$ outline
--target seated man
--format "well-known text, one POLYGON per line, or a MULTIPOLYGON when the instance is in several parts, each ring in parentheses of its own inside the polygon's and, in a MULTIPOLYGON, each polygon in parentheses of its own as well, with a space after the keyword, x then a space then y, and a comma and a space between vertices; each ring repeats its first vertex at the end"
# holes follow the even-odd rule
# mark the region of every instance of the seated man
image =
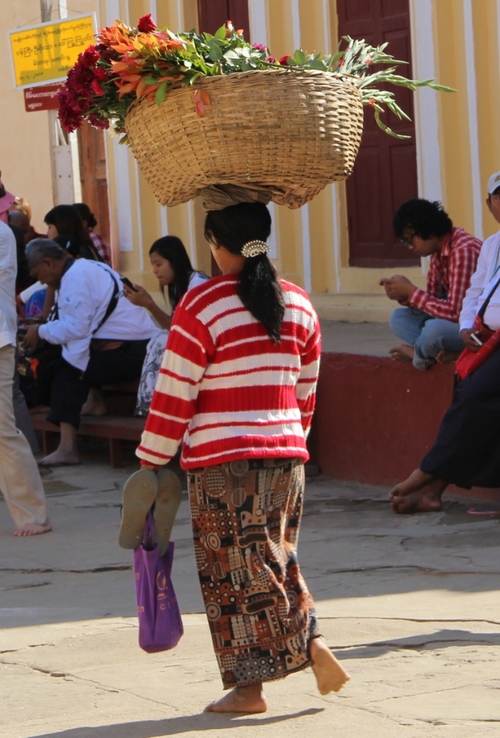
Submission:
POLYGON ((56 350, 41 354, 38 377, 42 391, 46 386, 50 408, 48 420, 61 426, 60 446, 40 462, 41 466, 79 464, 76 437, 81 409, 87 398, 90 388, 98 388, 107 384, 133 380, 140 377, 148 341, 158 330, 145 308, 135 306, 123 297, 119 275, 105 264, 87 259, 74 259, 63 249, 50 239, 35 239, 28 244, 26 251, 31 274, 33 278, 56 289, 56 302, 46 324, 29 326, 23 343, 29 348, 35 348, 41 339, 53 345, 62 347, 61 353, 56 350))
POLYGON ((458 320, 464 296, 476 267, 481 245, 481 241, 460 228, 454 227, 451 220, 439 202, 432 202, 422 199, 414 199, 402 204, 394 216, 393 225, 395 234, 419 257, 431 256, 427 278, 426 290, 419 289, 405 277, 400 275, 381 279, 379 284, 383 286, 389 299, 397 301, 402 307, 395 309, 390 318, 390 329, 405 343, 390 350, 392 358, 399 361, 413 361, 413 365, 420 370, 426 370, 436 362, 444 363, 455 360, 465 346, 459 332, 458 320))
MULTIPOLYGON (((394 487, 389 494, 392 509, 398 514, 410 514, 420 512, 436 512, 442 510, 442 496, 450 483, 468 489, 472 487, 495 488, 500 486, 500 385, 498 379, 500 368, 500 348, 496 347, 489 355, 483 354, 483 360, 476 369, 455 385, 453 400, 443 419, 436 439, 416 470, 405 480, 394 487)), ((461 336, 466 347, 477 355, 481 345, 476 339, 475 317, 484 311, 482 318, 485 326, 494 331, 500 331, 500 230, 484 241, 476 269, 465 297, 460 317, 461 336)), ((496 172, 488 179, 486 204, 495 220, 500 224, 500 172, 496 172)))

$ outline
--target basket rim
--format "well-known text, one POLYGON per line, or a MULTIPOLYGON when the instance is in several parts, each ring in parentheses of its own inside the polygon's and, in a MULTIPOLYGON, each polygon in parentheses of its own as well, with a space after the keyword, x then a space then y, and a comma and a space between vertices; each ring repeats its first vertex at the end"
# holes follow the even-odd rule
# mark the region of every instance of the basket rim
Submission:
POLYGON ((190 85, 179 83, 173 83, 159 107, 155 101, 144 98, 133 103, 129 109, 125 118, 125 125, 129 115, 140 108, 145 108, 151 106, 155 106, 161 108, 167 102, 170 94, 176 91, 191 91, 196 89, 205 85, 222 84, 227 80, 227 85, 240 79, 255 76, 288 76, 296 78, 305 77, 323 77, 337 82, 341 85, 347 85, 357 92, 359 99, 359 104, 362 105, 361 92, 358 86, 351 81, 347 76, 334 72, 329 72, 325 70, 305 69, 297 69, 289 67, 284 67, 279 69, 264 69, 248 70, 220 75, 208 75, 200 78, 190 85))

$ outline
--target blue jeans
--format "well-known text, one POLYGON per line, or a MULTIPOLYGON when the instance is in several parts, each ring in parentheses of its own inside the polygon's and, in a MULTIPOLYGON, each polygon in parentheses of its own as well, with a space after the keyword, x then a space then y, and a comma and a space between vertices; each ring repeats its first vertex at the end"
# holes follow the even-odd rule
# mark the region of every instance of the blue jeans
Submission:
POLYGON ((443 319, 430 319, 422 324, 422 320, 427 314, 423 311, 409 307, 401 307, 395 309, 390 317, 389 324, 393 333, 406 343, 415 347, 413 365, 418 369, 424 371, 435 363, 437 354, 441 351, 461 352, 465 346, 460 336, 459 329, 459 324, 443 319))

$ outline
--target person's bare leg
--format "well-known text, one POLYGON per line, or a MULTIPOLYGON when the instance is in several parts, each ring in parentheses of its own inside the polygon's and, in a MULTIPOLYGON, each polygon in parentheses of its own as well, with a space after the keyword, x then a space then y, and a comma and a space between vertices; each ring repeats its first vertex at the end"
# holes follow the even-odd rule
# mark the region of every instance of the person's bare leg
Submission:
POLYGON ((263 687, 262 683, 242 687, 236 687, 218 700, 212 702, 205 708, 204 712, 233 713, 262 713, 267 711, 268 707, 268 703, 263 691, 263 687))
POLYGON ((108 411, 103 392, 99 389, 95 388, 90 388, 87 399, 82 408, 80 414, 85 415, 101 416, 106 415, 108 411))
POLYGON ((393 360, 401 362, 410 362, 413 360, 414 352, 414 347, 406 344, 401 345, 396 347, 392 347, 389 351, 390 356, 393 360))
POLYGON ((13 536, 19 537, 32 536, 41 534, 46 533, 52 530, 51 522, 47 520, 44 524, 32 523, 27 523, 23 525, 14 532, 13 536))
POLYGON ((309 648, 312 668, 316 678, 319 692, 323 695, 326 695, 333 691, 338 692, 346 682, 350 679, 349 675, 335 657, 322 637, 318 637, 311 640, 309 644, 309 648))
POLYGON ((448 485, 448 481, 438 478, 432 478, 419 489, 402 495, 393 495, 391 499, 391 507, 394 512, 401 514, 411 514, 421 512, 439 512, 442 508, 442 494, 448 485))
POLYGON ((58 448, 52 453, 43 458, 39 463, 39 466, 75 465, 80 463, 80 458, 78 453, 76 440, 77 436, 77 429, 69 423, 60 422, 60 442, 58 448))

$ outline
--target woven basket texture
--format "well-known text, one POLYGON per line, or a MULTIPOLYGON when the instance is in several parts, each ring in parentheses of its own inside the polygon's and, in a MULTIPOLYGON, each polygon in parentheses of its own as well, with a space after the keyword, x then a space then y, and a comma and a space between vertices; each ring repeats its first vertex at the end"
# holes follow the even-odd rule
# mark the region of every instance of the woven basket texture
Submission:
POLYGON ((205 78, 191 87, 184 86, 170 90, 161 106, 147 100, 136 104, 126 116, 126 130, 132 151, 146 180, 162 205, 174 206, 196 197, 204 187, 216 184, 234 184, 254 189, 268 189, 273 201, 293 209, 307 203, 328 184, 348 177, 352 170, 362 134, 363 112, 360 93, 356 86, 329 73, 312 70, 295 71, 284 69, 246 72, 205 78), (208 92, 210 100, 201 117, 196 112, 194 94, 196 88, 208 92))

